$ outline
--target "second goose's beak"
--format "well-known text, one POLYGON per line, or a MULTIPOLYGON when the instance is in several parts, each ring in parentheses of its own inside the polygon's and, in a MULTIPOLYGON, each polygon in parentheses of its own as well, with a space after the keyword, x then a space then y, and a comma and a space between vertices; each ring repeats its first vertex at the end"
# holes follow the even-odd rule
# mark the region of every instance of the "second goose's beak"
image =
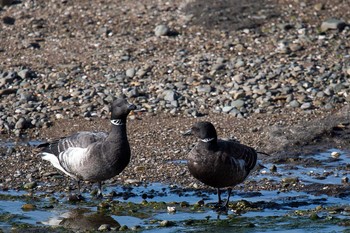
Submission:
POLYGON ((130 110, 136 110, 137 109, 136 105, 132 104, 129 104, 128 106, 128 110, 132 111, 130 110))

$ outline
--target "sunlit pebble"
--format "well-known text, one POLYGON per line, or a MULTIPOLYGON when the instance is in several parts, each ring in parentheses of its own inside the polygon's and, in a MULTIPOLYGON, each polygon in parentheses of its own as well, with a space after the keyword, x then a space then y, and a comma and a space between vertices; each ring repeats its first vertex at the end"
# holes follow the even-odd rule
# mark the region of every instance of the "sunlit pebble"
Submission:
POLYGON ((170 213, 175 213, 176 211, 176 207, 174 206, 167 206, 167 211, 170 213))
POLYGON ((347 177, 343 177, 341 180, 342 183, 348 183, 349 182, 349 178, 347 177))
POLYGON ((277 172, 277 168, 274 164, 272 167, 271 165, 270 171, 273 172, 277 172))
POLYGON ((340 157, 340 153, 338 152, 332 152, 331 155, 332 158, 339 158, 340 157))

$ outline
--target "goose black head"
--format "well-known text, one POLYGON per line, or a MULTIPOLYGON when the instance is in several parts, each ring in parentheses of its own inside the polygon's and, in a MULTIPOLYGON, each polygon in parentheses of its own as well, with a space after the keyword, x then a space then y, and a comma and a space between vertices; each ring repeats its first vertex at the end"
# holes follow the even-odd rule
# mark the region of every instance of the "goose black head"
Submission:
POLYGON ((136 106, 132 104, 128 103, 128 102, 126 99, 122 98, 118 98, 112 102, 111 109, 111 120, 125 120, 127 116, 131 111, 136 109, 136 106))
POLYGON ((214 126, 212 123, 205 121, 201 122, 199 122, 194 124, 189 132, 193 135, 197 137, 202 141, 205 142, 209 142, 215 140, 216 142, 217 138, 217 134, 214 126))

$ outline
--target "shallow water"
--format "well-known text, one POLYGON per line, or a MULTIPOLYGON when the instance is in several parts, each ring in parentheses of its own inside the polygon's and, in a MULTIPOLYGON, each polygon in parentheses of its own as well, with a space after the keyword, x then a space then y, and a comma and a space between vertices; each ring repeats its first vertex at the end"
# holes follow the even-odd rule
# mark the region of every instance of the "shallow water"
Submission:
MULTIPOLYGON (((336 149, 332 149, 325 152, 317 154, 310 156, 302 156, 299 158, 311 158, 317 162, 317 166, 303 165, 298 165, 285 169, 286 165, 284 164, 275 165, 277 168, 277 172, 275 174, 267 169, 265 169, 257 176, 253 179, 270 178, 279 181, 286 177, 299 177, 302 182, 308 183, 331 184, 341 184, 342 182, 341 178, 344 177, 349 176, 350 170, 338 169, 342 167, 350 166, 350 154, 340 150, 336 149), (333 158, 331 155, 332 152, 337 152, 341 155, 337 158, 333 158)), ((273 164, 264 164, 269 169, 273 164)))
MULTIPOLYGON (((208 205, 201 206, 196 203, 202 199, 206 203, 216 203, 217 197, 214 191, 208 191, 185 189, 174 185, 170 186, 157 183, 138 186, 110 186, 105 189, 104 194, 113 192, 117 195, 111 199, 95 200, 85 193, 86 201, 75 203, 68 202, 66 198, 56 193, 50 200, 45 193, 34 193, 34 197, 29 197, 26 191, 0 191, 0 229, 9 230, 14 226, 19 227, 23 224, 27 227, 46 227, 48 231, 51 226, 62 226, 73 229, 84 227, 95 229, 106 222, 112 226, 125 226, 132 229, 147 232, 213 232, 225 232, 233 230, 237 232, 304 232, 308 231, 323 232, 345 232, 348 228, 348 217, 350 213, 350 195, 345 195, 341 197, 322 195, 312 195, 308 193, 295 191, 283 192, 277 190, 252 192, 234 191, 234 195, 231 199, 231 210, 224 214, 219 214, 208 205), (26 204, 36 205, 33 209, 25 210, 21 208, 26 204), (169 213, 166 207, 176 207, 176 213, 169 213), (166 226, 161 226, 163 221, 168 221, 166 226)), ((291 168, 289 164, 264 164, 267 168, 261 170, 250 179, 257 180, 267 179, 277 183, 288 177, 297 177, 300 182, 307 184, 314 183, 342 185, 342 178, 349 175, 348 166, 350 162, 350 155, 346 152, 333 149, 316 155, 301 157, 306 159, 311 158, 316 161, 314 165, 306 164, 296 165, 291 168), (336 151, 340 153, 339 158, 332 158, 330 153, 336 151), (273 173, 269 168, 274 165, 278 168, 273 173)), ((226 198, 225 192, 222 198, 226 198)))

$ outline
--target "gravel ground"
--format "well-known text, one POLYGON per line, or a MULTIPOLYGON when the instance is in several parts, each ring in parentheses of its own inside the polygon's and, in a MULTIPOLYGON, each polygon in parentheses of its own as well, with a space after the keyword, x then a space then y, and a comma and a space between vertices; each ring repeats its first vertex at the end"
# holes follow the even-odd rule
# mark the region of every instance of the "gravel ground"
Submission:
MULTIPOLYGON (((17 145, 7 150, 4 141, 46 140, 64 136, 79 130, 108 130, 109 104, 115 96, 122 94, 138 106, 138 111, 130 116, 128 127, 133 156, 131 164, 121 175, 110 181, 121 183, 142 181, 176 183, 186 186, 200 186, 188 173, 186 167, 182 162, 196 139, 180 135, 198 120, 208 120, 214 123, 221 137, 235 137, 244 143, 271 154, 266 160, 281 161, 287 157, 334 147, 348 150, 349 128, 350 60, 350 31, 347 23, 350 15, 347 1, 306 1, 285 0, 243 1, 233 0, 211 1, 192 0, 158 1, 114 1, 110 0, 84 1, 49 0, 27 1, 16 1, 0 10, 0 91, 1 183, 3 188, 15 189, 32 182, 39 184, 38 189, 62 190, 69 186, 69 179, 63 179, 59 173, 35 156, 35 150, 25 145, 17 145)), ((256 188, 256 184, 252 183, 251 188, 256 188)))

